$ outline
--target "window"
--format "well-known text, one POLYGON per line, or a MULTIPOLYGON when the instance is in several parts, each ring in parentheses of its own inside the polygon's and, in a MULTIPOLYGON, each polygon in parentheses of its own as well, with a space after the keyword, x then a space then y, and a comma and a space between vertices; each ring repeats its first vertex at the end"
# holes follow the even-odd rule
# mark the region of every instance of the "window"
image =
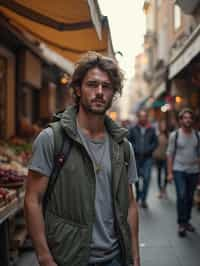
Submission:
POLYGON ((174 7, 174 29, 177 31, 181 26, 181 11, 180 6, 179 8, 176 4, 174 7))

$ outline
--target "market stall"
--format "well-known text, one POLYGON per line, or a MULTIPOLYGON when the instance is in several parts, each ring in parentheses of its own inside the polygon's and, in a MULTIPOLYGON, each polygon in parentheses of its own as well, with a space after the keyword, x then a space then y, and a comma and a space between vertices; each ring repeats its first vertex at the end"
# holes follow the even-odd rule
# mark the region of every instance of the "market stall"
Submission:
POLYGON ((21 247, 26 237, 27 233, 24 220, 23 211, 23 206, 25 190, 25 185, 27 174, 27 167, 26 169, 27 162, 30 156, 31 145, 26 143, 23 141, 15 138, 8 142, 1 142, 0 145, 0 236, 1 234, 0 243, 0 265, 11 265, 17 257, 19 252, 19 248, 21 247))

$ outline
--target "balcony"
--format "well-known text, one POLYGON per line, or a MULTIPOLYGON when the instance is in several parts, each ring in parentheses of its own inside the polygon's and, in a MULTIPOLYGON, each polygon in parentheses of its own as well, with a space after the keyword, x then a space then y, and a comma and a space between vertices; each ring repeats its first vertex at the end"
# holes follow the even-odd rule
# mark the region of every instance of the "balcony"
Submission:
POLYGON ((200 0, 175 0, 175 2, 174 0, 175 4, 179 5, 181 9, 182 9, 185 14, 192 14, 200 4, 200 0))

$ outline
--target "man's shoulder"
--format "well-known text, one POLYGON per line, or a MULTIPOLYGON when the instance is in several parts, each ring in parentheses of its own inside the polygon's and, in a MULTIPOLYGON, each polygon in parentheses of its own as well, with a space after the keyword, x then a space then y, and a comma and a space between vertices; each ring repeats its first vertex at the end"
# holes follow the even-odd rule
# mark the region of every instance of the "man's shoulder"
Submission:
POLYGON ((176 129, 172 131, 169 133, 169 138, 175 138, 175 136, 179 133, 179 129, 176 129))
POLYGON ((34 148, 39 147, 43 148, 53 145, 54 142, 53 131, 50 127, 46 127, 48 128, 43 129, 36 137, 33 142, 33 146, 34 148))
POLYGON ((150 125, 146 128, 152 131, 156 131, 155 127, 152 125, 150 125))
POLYGON ((130 126, 129 130, 132 131, 138 130, 139 126, 136 124, 131 126, 130 126))
POLYGON ((51 127, 47 127, 47 128, 42 129, 38 135, 37 135, 36 139, 40 139, 43 138, 41 139, 47 138, 51 138, 53 135, 53 131, 51 127))

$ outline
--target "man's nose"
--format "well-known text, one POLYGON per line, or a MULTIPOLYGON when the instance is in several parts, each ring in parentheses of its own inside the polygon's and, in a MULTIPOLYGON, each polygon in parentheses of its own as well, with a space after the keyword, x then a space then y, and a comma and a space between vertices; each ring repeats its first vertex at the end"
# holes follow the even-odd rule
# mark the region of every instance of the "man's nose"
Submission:
POLYGON ((103 93, 103 87, 101 83, 99 83, 96 89, 96 93, 101 94, 103 93))

